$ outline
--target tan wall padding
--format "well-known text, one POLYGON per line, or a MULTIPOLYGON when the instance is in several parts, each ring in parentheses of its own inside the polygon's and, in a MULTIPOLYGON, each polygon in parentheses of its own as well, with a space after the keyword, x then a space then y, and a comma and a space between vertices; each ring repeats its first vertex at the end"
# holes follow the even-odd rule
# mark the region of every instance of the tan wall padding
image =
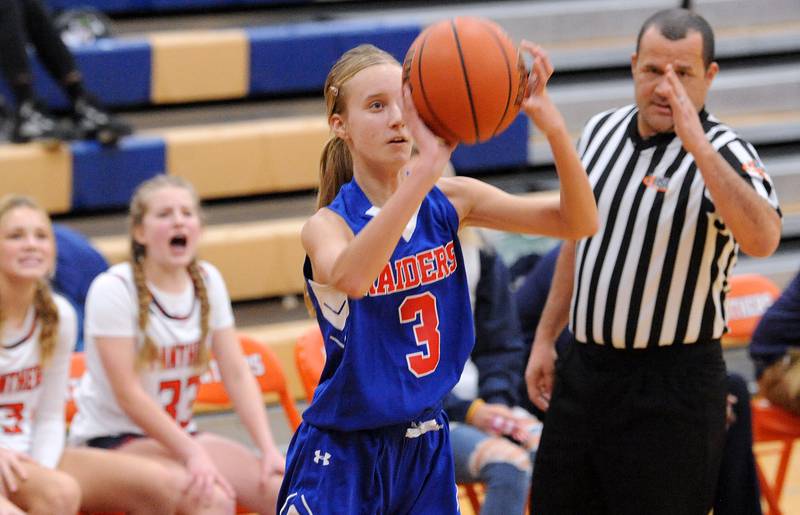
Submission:
POLYGON ((174 129, 163 132, 167 150, 167 174, 182 176, 192 182, 203 198, 213 198, 312 189, 317 186, 319 160, 321 151, 329 136, 329 130, 324 117, 301 117, 296 118, 232 124, 174 129))
MULTIPOLYGON (((200 246, 199 255, 216 266, 224 277, 232 300, 245 300, 301 293, 303 289, 302 265, 305 254, 300 241, 300 230, 306 218, 295 218, 284 220, 215 225, 207 228, 200 246)), ((110 262, 115 263, 128 259, 128 241, 126 236, 96 237, 91 241, 110 262)))
POLYGON ((155 103, 171 103, 246 97, 249 87, 249 45, 245 32, 236 30, 224 31, 198 31, 172 32, 150 35, 152 53, 151 100, 155 103))
POLYGON ((12 193, 28 195, 32 197, 51 213, 61 213, 70 211, 72 191, 72 157, 68 145, 61 145, 53 149, 48 149, 40 143, 18 145, 0 145, 0 195, 12 193))

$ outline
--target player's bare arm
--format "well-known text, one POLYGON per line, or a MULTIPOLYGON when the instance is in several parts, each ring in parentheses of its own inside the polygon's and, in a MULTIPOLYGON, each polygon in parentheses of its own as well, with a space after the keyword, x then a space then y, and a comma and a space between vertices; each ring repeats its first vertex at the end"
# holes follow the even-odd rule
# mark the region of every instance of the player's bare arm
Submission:
POLYGON ((363 297, 390 257, 407 223, 431 187, 413 183, 426 182, 417 175, 408 176, 382 207, 380 212, 355 237, 339 217, 330 210, 322 209, 307 222, 301 233, 303 244, 311 260, 316 282, 332 286, 354 299, 363 297))
POLYGON ((667 89, 667 97, 672 111, 676 133, 683 143, 684 148, 691 153, 695 160, 716 207, 725 223, 731 230, 743 252, 756 257, 765 257, 771 255, 776 249, 780 241, 781 229, 781 220, 774 208, 741 178, 725 159, 713 147, 706 136, 695 108, 671 65, 667 65, 666 72, 668 83, 671 87, 667 89))
MULTIPOLYGON (((571 202, 568 208, 563 201, 565 193, 562 189, 561 199, 556 195, 523 196, 510 194, 494 186, 472 178, 464 177, 450 177, 441 179, 438 184, 440 188, 448 197, 458 211, 462 226, 476 226, 514 232, 536 234, 561 238, 578 239, 593 234, 596 229, 596 206, 592 196, 590 201, 579 204, 571 202)), ((590 196, 591 192, 587 181, 585 186, 590 196)), ((586 181, 585 176, 580 180, 586 181)))
POLYGON ((261 452, 261 484, 265 487, 271 474, 283 474, 285 465, 284 459, 277 447, 264 410, 260 389, 238 342, 235 328, 232 326, 215 330, 212 335, 212 347, 225 388, 233 402, 236 411, 252 440, 261 452))

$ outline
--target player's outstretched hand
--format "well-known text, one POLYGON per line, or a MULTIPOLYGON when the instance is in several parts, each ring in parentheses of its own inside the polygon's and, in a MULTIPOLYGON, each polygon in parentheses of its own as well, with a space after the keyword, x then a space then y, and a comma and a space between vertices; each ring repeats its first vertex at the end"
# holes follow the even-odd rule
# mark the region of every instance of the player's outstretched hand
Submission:
POLYGON ((412 98, 409 85, 403 85, 403 119, 419 152, 416 162, 420 164, 419 171, 427 173, 433 173, 435 177, 434 181, 440 177, 456 146, 457 142, 449 143, 436 136, 425 124, 421 119, 418 114, 412 98))
POLYGON ((557 130, 561 130, 566 126, 562 116, 550 98, 547 92, 547 84, 554 71, 553 66, 547 53, 539 46, 527 40, 522 40, 519 48, 532 57, 532 61, 525 98, 522 103, 522 109, 534 122, 538 129, 545 134, 549 134, 557 130))
POLYGON ((190 481, 184 491, 192 498, 209 505, 213 497, 213 490, 215 485, 218 485, 225 494, 233 500, 235 497, 235 491, 227 481, 220 473, 203 447, 198 444, 195 450, 185 464, 190 476, 190 481))
POLYGON ((525 372, 525 378, 527 390, 530 400, 540 409, 545 411, 549 408, 549 404, 554 382, 555 364, 556 355, 554 342, 540 342, 534 341, 532 349, 525 372))
POLYGON ((2 478, 0 485, 5 495, 18 491, 19 481, 27 480, 27 473, 23 465, 25 463, 33 463, 32 458, 26 454, 6 448, 0 447, 0 475, 2 478))

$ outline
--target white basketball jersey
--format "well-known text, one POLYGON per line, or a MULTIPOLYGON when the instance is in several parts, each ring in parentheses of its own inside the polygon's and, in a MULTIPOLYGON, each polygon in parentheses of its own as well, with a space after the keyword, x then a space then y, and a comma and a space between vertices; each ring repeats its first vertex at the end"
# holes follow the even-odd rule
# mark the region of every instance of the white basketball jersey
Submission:
MULTIPOLYGON (((137 353, 144 342, 138 326, 138 301, 130 263, 122 263, 112 267, 94 280, 87 295, 85 318, 85 337, 86 371, 75 394, 78 411, 70 427, 70 440, 78 444, 95 437, 119 435, 125 433, 143 434, 143 430, 128 417, 119 406, 111 388, 96 347, 95 337, 127 337, 135 339, 137 353)), ((200 349, 200 303, 191 284, 181 294, 169 294, 148 283, 153 299, 149 307, 147 333, 159 350, 159 358, 157 362, 138 371, 141 383, 147 393, 158 402, 173 419, 189 431, 195 431, 192 413, 201 371, 193 364, 200 349)), ((209 336, 202 345, 210 346, 212 331, 233 326, 234 321, 229 297, 221 276, 215 267, 203 261, 201 268, 210 304, 209 336)))
POLYGON ((56 346, 52 357, 46 366, 42 367, 39 337, 41 328, 33 305, 29 309, 21 330, 17 331, 3 327, 0 354, 0 446, 28 454, 41 464, 52 468, 57 464, 63 449, 65 428, 64 407, 71 353, 74 348, 77 330, 75 312, 67 300, 60 296, 54 295, 59 318, 56 346))

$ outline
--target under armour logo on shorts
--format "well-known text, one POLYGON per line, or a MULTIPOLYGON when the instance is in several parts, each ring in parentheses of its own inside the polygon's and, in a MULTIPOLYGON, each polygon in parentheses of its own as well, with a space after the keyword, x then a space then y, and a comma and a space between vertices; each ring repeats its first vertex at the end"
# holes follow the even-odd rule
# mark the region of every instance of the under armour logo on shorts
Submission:
POLYGON ((331 456, 331 454, 327 452, 323 453, 319 450, 315 450, 314 463, 318 464, 321 460, 323 466, 328 466, 331 456))

